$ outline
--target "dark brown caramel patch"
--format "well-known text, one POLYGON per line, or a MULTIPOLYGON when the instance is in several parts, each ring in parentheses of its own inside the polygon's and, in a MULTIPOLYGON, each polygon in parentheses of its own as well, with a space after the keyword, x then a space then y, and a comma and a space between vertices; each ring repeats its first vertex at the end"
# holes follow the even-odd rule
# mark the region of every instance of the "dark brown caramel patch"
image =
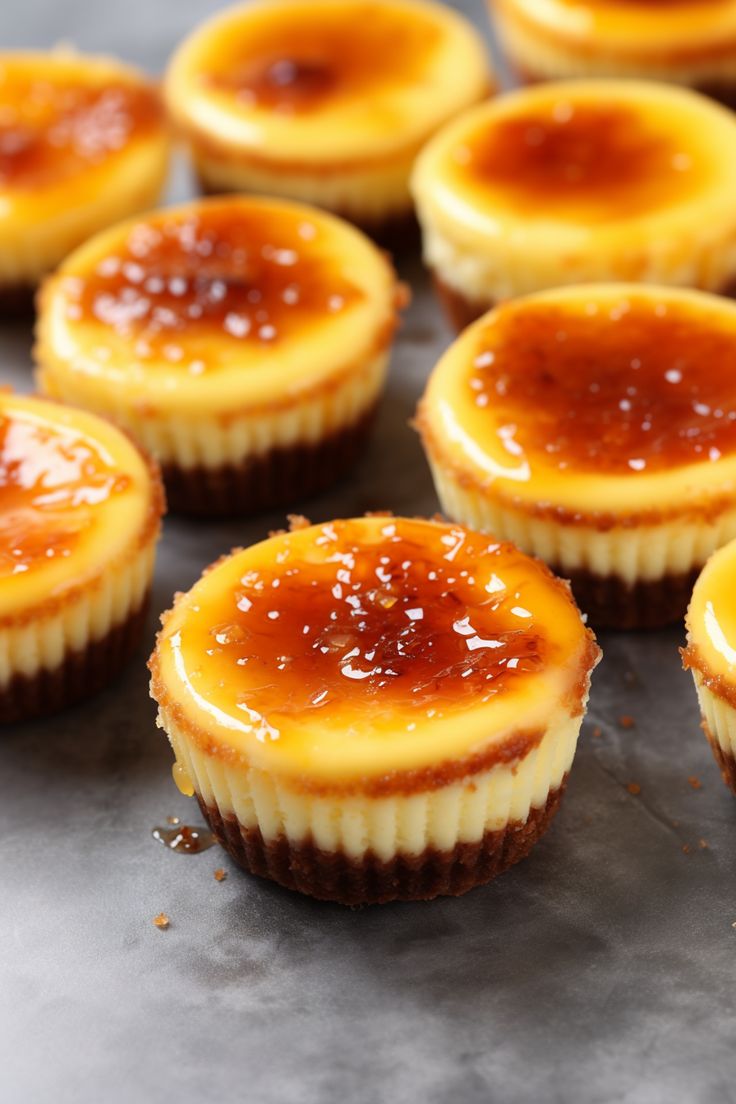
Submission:
POLYGON ((483 190, 502 194, 503 203, 527 215, 571 217, 590 222, 639 216, 689 197, 700 188, 711 167, 700 160, 669 130, 657 126, 633 108, 621 103, 575 103, 562 98, 548 106, 504 116, 484 125, 454 152, 463 175, 483 190))
POLYGON ((324 228, 304 214, 280 207, 224 201, 157 216, 132 228, 116 250, 100 260, 93 273, 64 278, 69 321, 94 320, 131 343, 136 357, 162 359, 196 375, 212 366, 216 352, 209 343, 216 337, 266 347, 341 312, 360 299, 363 293, 346 275, 324 228))
POLYGON ((142 84, 112 83, 97 86, 75 83, 66 77, 58 78, 52 65, 46 78, 30 78, 0 64, 0 189, 27 190, 49 186, 70 178, 117 154, 136 136, 146 134, 161 124, 163 116, 160 100, 153 87, 142 84))
POLYGON ((489 432, 497 433, 509 454, 559 469, 615 475, 656 472, 697 462, 714 462, 736 449, 736 324, 721 320, 712 309, 700 311, 671 301, 631 296, 604 303, 594 300, 575 308, 542 301, 506 305, 480 333, 468 384, 476 406, 489 412, 489 432))
POLYGON ((24 574, 52 559, 71 555, 80 534, 89 527, 93 510, 114 495, 125 491, 130 485, 130 478, 113 469, 86 438, 65 427, 51 427, 40 421, 6 412, 0 415, 0 577, 24 574))
POLYGON ((226 91, 245 107, 255 106, 285 114, 315 112, 333 100, 366 97, 366 102, 384 86, 407 85, 421 82, 434 51, 441 42, 441 32, 431 20, 397 11, 384 4, 367 3, 294 8, 270 12, 267 21, 245 17, 239 25, 233 23, 226 41, 219 42, 216 63, 201 76, 209 87, 226 91))
MULTIPOLYGON (((518 553, 465 530, 387 519, 377 544, 361 540, 362 529, 349 522, 329 523, 315 539, 329 554, 327 562, 311 562, 294 551, 272 566, 246 572, 235 591, 224 591, 215 602, 189 610, 180 640, 187 655, 207 657, 188 674, 193 692, 228 704, 262 740, 279 738, 281 719, 314 714, 374 718, 380 727, 380 714, 395 707, 416 709, 416 721, 437 716, 444 710, 490 699, 530 671, 538 671, 549 659, 551 646, 540 614, 525 607, 519 584, 518 553)), ((528 564, 535 577, 541 568, 528 564)))

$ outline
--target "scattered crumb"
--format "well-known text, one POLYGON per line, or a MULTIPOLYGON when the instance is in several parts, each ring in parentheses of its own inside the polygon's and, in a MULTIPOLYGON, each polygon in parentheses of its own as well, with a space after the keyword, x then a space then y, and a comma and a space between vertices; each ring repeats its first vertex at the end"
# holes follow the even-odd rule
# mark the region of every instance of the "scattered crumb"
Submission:
POLYGON ((310 527, 312 523, 308 518, 303 515, 297 514, 288 514, 287 518, 289 525, 289 531, 293 532, 310 527))
POLYGON ((688 783, 694 790, 698 790, 703 787, 701 782, 697 776, 693 775, 693 776, 688 777, 688 783))
POLYGON ((217 868, 214 872, 214 877, 216 881, 220 882, 224 881, 227 877, 227 871, 223 868, 217 868))
POLYGON ((629 715, 621 715, 618 719, 619 726, 625 729, 630 729, 635 727, 635 722, 633 717, 629 715))
POLYGON ((709 849, 709 844, 707 840, 701 838, 699 841, 699 848, 702 849, 709 849))
POLYGON ((595 726, 592 731, 592 738, 600 738, 602 735, 602 728, 599 726, 595 726))
POLYGON ((180 824, 180 818, 177 816, 167 816, 166 820, 169 825, 176 826, 180 824))
POLYGON ((691 846, 688 844, 683 844, 682 847, 682 852, 685 854, 689 854, 691 851, 691 846))
POLYGON ((636 796, 641 793, 641 787, 638 783, 632 782, 627 785, 627 789, 629 793, 636 796))
POLYGON ((162 912, 153 918, 153 923, 159 930, 167 930, 170 925, 170 918, 166 913, 162 912))

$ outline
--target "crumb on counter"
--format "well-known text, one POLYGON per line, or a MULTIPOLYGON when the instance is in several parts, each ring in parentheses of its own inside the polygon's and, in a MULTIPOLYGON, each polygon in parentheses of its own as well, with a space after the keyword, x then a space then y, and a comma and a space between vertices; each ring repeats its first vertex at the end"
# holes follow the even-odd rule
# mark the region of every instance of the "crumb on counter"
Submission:
POLYGON ((702 784, 698 776, 693 775, 688 777, 688 783, 694 790, 698 790, 702 788, 702 784))
POLYGON ((621 728, 626 729, 630 729, 635 727, 635 721, 633 717, 629 715, 622 715, 618 718, 618 722, 621 728))
POLYGON ((214 877, 216 881, 220 882, 224 881, 227 877, 227 872, 224 868, 220 867, 214 871, 214 877))
POLYGON ((602 728, 599 726, 595 726, 592 731, 592 738, 600 738, 602 735, 602 728))
POLYGON ((631 794, 635 796, 641 794, 641 787, 637 782, 632 782, 627 785, 627 791, 631 794))
POLYGON ((166 820, 169 825, 176 826, 180 824, 180 818, 177 816, 167 816, 166 820))
POLYGON ((160 930, 167 930, 170 925, 170 918, 165 912, 161 912, 153 918, 153 924, 160 930))

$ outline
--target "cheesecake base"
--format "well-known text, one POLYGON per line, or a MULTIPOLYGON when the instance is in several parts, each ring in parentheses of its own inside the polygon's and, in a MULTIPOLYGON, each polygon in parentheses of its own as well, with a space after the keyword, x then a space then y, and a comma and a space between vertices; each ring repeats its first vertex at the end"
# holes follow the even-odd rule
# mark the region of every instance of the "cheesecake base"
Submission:
POLYGON ((583 613, 588 615, 588 622, 596 628, 635 629, 663 628, 682 620, 693 592, 695 581, 701 570, 700 566, 681 575, 666 575, 656 580, 628 583, 617 575, 596 575, 585 569, 575 571, 553 566, 551 570, 567 579, 572 587, 575 600, 583 613))
POLYGON ((709 744, 714 758, 719 769, 724 783, 736 797, 736 757, 729 751, 724 748, 709 727, 708 723, 704 720, 701 725, 709 744))
POLYGON ((545 833, 558 808, 566 785, 566 775, 558 788, 550 792, 545 806, 531 809, 525 822, 511 821, 503 829, 487 831, 477 843, 459 843, 450 850, 426 849, 417 855, 397 854, 390 860, 380 858, 370 851, 357 859, 340 851, 324 851, 308 839, 296 843, 283 836, 266 842, 257 827, 245 827, 233 816, 223 816, 217 808, 198 799, 203 814, 219 842, 237 864, 248 872, 317 899, 353 906, 387 903, 393 901, 429 900, 439 896, 459 896, 491 880, 527 856, 535 843, 545 833))
POLYGON ((15 674, 6 685, 0 688, 0 723, 14 723, 50 715, 92 696, 112 681, 132 657, 140 644, 146 621, 150 596, 147 592, 142 604, 123 621, 98 640, 92 640, 81 650, 69 652, 60 664, 52 669, 42 668, 32 675, 15 674))
POLYGON ((432 270, 431 277, 434 291, 452 328, 459 333, 496 305, 496 301, 492 300, 482 303, 471 299, 445 282, 436 272, 432 270))
POLYGON ((211 468, 202 466, 189 468, 163 462, 161 466, 169 510, 176 513, 201 517, 241 516, 298 504, 301 500, 321 492, 339 480, 346 470, 356 462, 364 448, 374 421, 378 404, 374 403, 358 420, 338 430, 321 440, 270 449, 264 454, 251 456, 240 464, 229 464, 211 468))
POLYGON ((617 576, 598 576, 586 569, 571 570, 552 566, 554 572, 569 580, 577 604, 595 628, 607 628, 620 630, 647 629, 658 629, 683 620, 701 566, 683 574, 667 575, 660 579, 630 583, 617 576))

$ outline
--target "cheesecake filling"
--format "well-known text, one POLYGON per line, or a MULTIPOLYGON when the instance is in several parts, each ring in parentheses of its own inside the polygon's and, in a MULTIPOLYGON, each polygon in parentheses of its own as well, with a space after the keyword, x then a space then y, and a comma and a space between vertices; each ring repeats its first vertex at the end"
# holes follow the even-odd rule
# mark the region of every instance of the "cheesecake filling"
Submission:
POLYGON ((430 845, 445 850, 454 839, 472 840, 512 819, 524 822, 530 808, 542 806, 570 769, 596 651, 565 586, 516 551, 456 526, 373 516, 297 530, 240 553, 216 566, 168 614, 152 663, 152 691, 177 757, 178 783, 247 828, 257 825, 265 839, 313 837, 318 846, 357 855, 371 849, 386 858, 393 847, 415 853, 430 845))
POLYGON ((488 304, 546 287, 613 279, 695 286, 721 292, 732 281, 736 267, 732 197, 736 174, 733 119, 725 111, 687 91, 640 82, 617 82, 614 95, 610 82, 564 82, 519 92, 471 112, 432 141, 419 158, 413 176, 413 189, 424 236, 425 259, 441 281, 473 303, 488 304))
POLYGON ((35 400, 6 396, 0 399, 0 524, 5 538, 0 555, 0 686, 7 686, 15 675, 30 677, 41 668, 50 670, 60 665, 68 652, 82 652, 90 640, 98 640, 140 608, 150 583, 161 505, 152 473, 128 440, 97 419, 35 400))

